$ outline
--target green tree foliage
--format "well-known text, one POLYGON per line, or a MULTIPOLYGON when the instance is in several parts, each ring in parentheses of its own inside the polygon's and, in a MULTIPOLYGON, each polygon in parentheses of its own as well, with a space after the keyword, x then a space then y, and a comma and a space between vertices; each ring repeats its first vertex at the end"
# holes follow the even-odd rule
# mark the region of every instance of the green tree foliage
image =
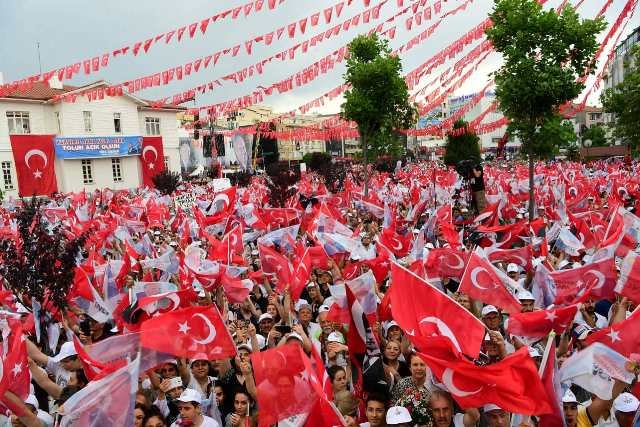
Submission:
POLYGON ((567 5, 559 15, 553 10, 546 10, 535 0, 496 0, 491 17, 493 24, 486 32, 495 49, 503 55, 504 65, 495 73, 496 95, 502 112, 513 124, 513 130, 525 146, 529 159, 530 198, 529 215, 532 220, 534 215, 533 196, 533 158, 542 154, 542 148, 536 150, 535 145, 542 140, 536 137, 545 123, 553 121, 553 116, 558 113, 559 107, 578 96, 585 86, 578 79, 595 71, 594 56, 598 48, 596 36, 605 26, 603 19, 581 19, 572 7, 567 5))
MULTIPOLYGON (((409 103, 409 96, 406 83, 401 75, 402 69, 400 58, 392 54, 387 42, 378 38, 376 34, 368 36, 362 35, 355 38, 349 45, 349 57, 347 61, 347 71, 344 77, 346 82, 351 88, 345 92, 345 102, 342 106, 341 117, 357 123, 360 135, 366 172, 367 161, 384 154, 401 155, 404 150, 394 129, 405 129, 413 126, 417 118, 416 108, 409 103)), ((365 194, 367 190, 368 179, 365 171, 365 194)))
POLYGON ((471 160, 475 163, 479 163, 481 159, 481 152, 479 143, 480 139, 473 131, 468 128, 468 124, 460 119, 455 122, 453 127, 454 131, 463 128, 465 132, 457 136, 457 132, 447 134, 447 142, 445 147, 444 162, 450 166, 457 166, 460 161, 471 160))
MULTIPOLYGON (((553 114, 545 121, 537 132, 533 135, 533 139, 529 141, 523 141, 521 151, 528 156, 531 151, 535 159, 548 160, 559 153, 560 148, 566 148, 576 142, 577 138, 572 124, 568 121, 564 120, 558 115, 553 114)), ((519 130, 516 124, 511 123, 506 131, 512 134, 519 134, 519 130)))
POLYGON ((598 125, 594 125, 586 129, 582 134, 582 141, 590 140, 592 142, 592 146, 596 147, 600 147, 609 145, 607 137, 606 130, 603 126, 598 125))
POLYGON ((604 109, 609 113, 613 113, 613 121, 612 126, 614 136, 628 143, 637 149, 640 147, 640 99, 640 46, 636 45, 630 53, 629 60, 625 65, 625 69, 624 80, 616 86, 603 92, 601 98, 604 109))
POLYGON ((311 171, 318 171, 322 169, 327 167, 327 165, 331 163, 331 156, 329 153, 319 152, 315 152, 311 153, 308 153, 303 156, 302 160, 307 166, 311 171))

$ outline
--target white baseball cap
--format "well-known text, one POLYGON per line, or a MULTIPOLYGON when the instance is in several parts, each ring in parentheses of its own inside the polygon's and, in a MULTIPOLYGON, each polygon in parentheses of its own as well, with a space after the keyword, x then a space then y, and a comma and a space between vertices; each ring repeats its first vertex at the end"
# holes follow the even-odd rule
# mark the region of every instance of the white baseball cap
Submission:
POLYGON ((258 322, 259 323, 266 319, 273 320, 273 318, 271 314, 267 313, 264 313, 260 315, 258 322))
POLYGON ((562 402, 565 403, 578 403, 577 399, 574 393, 569 389, 567 389, 567 390, 563 396, 562 398, 562 402))
POLYGON ((483 412, 489 412, 497 410, 503 410, 502 408, 494 404, 491 403, 483 405, 483 412))
POLYGON ((393 425, 405 423, 411 423, 412 419, 409 412, 406 408, 399 406, 393 406, 387 411, 386 418, 386 423, 389 425, 393 425))
POLYGON ((328 305, 324 305, 324 304, 318 307, 318 313, 326 312, 330 311, 330 307, 328 305))
POLYGON ((73 342, 69 341, 70 342, 65 342, 62 346, 59 353, 52 359, 56 362, 59 362, 68 357, 78 355, 73 342))
POLYGON ((507 273, 517 273, 519 270, 518 266, 514 263, 509 263, 507 267, 507 273))
POLYGON ((177 400, 181 402, 188 403, 192 403, 201 404, 202 402, 202 397, 200 393, 194 389, 186 388, 181 394, 179 398, 177 400))
POLYGON ((337 342, 342 344, 346 344, 345 343, 344 339, 341 333, 339 332, 334 331, 329 334, 327 338, 327 342, 337 342))
POLYGON ((614 401, 613 404, 614 410, 625 413, 636 412, 640 405, 640 401, 636 397, 630 393, 625 392, 620 394, 614 401))
POLYGON ((167 390, 171 390, 176 388, 179 387, 183 387, 183 383, 181 378, 179 377, 174 377, 169 379, 169 385, 167 390))
POLYGON ((522 290, 519 291, 517 295, 517 299, 521 301, 528 301, 526 300, 534 301, 535 299, 533 295, 530 291, 522 289, 522 290))
POLYGON ((291 339, 295 339, 301 342, 302 343, 304 342, 302 336, 295 332, 293 332, 289 334, 286 341, 288 341, 291 339))
POLYGON ((393 320, 391 320, 384 325, 384 332, 385 336, 387 335, 390 328, 394 327, 394 326, 399 328, 399 325, 393 320))
POLYGON ((485 305, 487 306, 483 307, 481 313, 482 317, 483 317, 491 313, 499 313, 499 312, 495 306, 491 305, 485 305))
POLYGON ((29 394, 24 403, 32 406, 36 409, 39 409, 39 404, 37 399, 34 394, 29 394))

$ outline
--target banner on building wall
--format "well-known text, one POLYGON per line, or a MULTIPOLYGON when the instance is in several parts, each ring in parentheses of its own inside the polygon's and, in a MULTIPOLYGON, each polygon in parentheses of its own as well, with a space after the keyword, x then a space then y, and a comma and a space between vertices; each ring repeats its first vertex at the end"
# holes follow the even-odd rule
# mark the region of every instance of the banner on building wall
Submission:
POLYGON ((142 136, 96 136, 94 137, 55 137, 54 142, 56 157, 63 159, 91 158, 110 157, 118 157, 140 155, 142 151, 142 136))
POLYGON ((164 155, 162 137, 160 136, 142 137, 142 149, 140 158, 142 169, 143 185, 150 187, 154 187, 152 179, 153 177, 165 169, 164 162, 164 155))

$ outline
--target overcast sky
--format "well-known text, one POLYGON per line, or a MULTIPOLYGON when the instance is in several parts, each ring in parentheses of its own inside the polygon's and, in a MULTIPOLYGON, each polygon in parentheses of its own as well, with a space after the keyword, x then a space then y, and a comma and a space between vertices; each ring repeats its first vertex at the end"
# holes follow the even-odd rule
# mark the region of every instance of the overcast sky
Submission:
MULTIPOLYGON (((38 73, 38 57, 36 45, 39 41, 43 71, 67 65, 181 27, 236 6, 244 5, 249 0, 191 0, 183 2, 164 0, 111 0, 105 1, 69 0, 0 0, 0 69, 6 83, 38 73)), ((109 67, 88 79, 81 76, 74 79, 71 84, 81 85, 100 78, 115 83, 154 73, 244 42, 336 4, 339 0, 286 0, 272 11, 267 9, 265 0, 264 11, 234 20, 228 19, 210 24, 206 34, 189 39, 187 34, 179 44, 174 40, 166 46, 162 41, 152 47, 148 54, 127 55, 112 61, 109 67)), ((381 10, 380 19, 351 29, 323 42, 303 55, 298 49, 295 61, 267 63, 263 75, 251 77, 241 84, 225 83, 213 92, 198 96, 197 105, 213 104, 250 93, 258 86, 266 86, 285 78, 345 44, 356 35, 376 26, 397 11, 396 0, 388 0, 381 10)), ((286 49, 364 10, 363 0, 354 0, 350 6, 345 5, 340 18, 327 25, 322 17, 317 27, 308 27, 304 36, 297 33, 293 41, 286 34, 268 48, 262 44, 254 45, 253 54, 249 56, 243 48, 236 58, 223 57, 217 65, 166 86, 143 91, 139 95, 149 100, 171 95, 206 82, 211 81, 286 49)), ((485 18, 491 9, 492 0, 475 0, 465 11, 446 18, 431 38, 402 55, 404 71, 411 70, 485 18)), ((267 97, 264 103, 284 112, 309 101, 341 83, 344 66, 339 66, 312 83, 287 94, 267 97)), ((499 56, 495 54, 488 58, 466 85, 456 92, 461 95, 473 93, 486 85, 488 73, 499 67, 499 56)), ((424 25, 407 32, 402 19, 396 20, 397 32, 391 47, 400 46, 428 26, 424 25)), ((602 0, 585 0, 579 11, 583 16, 594 16, 606 1, 602 0)), ((614 0, 605 17, 610 23, 615 20, 626 0, 614 0)), ((640 13, 636 13, 624 32, 625 36, 640 24, 640 13)), ((443 1, 442 14, 460 4, 462 0, 443 1)), ((338 100, 325 108, 321 112, 337 112, 340 105, 338 100)), ((450 62, 422 80, 423 85, 448 66, 450 62)), ((549 0, 549 6, 556 6, 561 0, 549 0)), ((379 2, 371 0, 371 7, 379 2)))

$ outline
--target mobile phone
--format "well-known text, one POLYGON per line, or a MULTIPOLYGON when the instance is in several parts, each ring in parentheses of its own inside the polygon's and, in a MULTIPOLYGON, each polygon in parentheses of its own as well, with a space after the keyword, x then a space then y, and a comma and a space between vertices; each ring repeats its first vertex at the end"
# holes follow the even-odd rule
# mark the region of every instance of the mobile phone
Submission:
POLYGON ((284 335, 292 332, 291 326, 287 325, 275 325, 275 327, 274 327, 276 331, 283 335, 284 335))

